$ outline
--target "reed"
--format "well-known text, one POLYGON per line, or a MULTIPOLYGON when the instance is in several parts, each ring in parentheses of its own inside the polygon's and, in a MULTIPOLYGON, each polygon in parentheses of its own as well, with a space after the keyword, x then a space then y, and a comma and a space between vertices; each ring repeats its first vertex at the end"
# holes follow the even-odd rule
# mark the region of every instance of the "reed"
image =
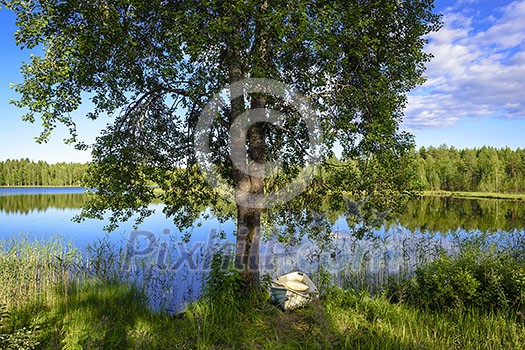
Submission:
POLYGON ((21 235, 8 239, 0 240, 0 286, 0 304, 10 309, 16 308, 26 304, 28 300, 40 302, 52 305, 57 301, 55 291, 59 290, 66 293, 76 277, 74 274, 81 259, 78 249, 65 242, 59 237, 55 237, 46 241, 30 240, 28 236, 21 235))

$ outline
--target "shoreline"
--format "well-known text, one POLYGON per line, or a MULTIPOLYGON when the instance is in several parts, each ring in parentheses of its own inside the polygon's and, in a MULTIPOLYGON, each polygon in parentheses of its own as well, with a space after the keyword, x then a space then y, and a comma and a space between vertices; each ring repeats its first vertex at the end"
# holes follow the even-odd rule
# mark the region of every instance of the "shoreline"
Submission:
POLYGON ((457 198, 483 199, 488 199, 509 200, 520 201, 525 200, 525 194, 493 193, 495 192, 477 192, 455 191, 421 191, 422 196, 452 197, 457 198))
MULTIPOLYGON (((525 193, 521 194, 519 193, 508 193, 486 192, 451 191, 446 191, 442 190, 434 191, 424 190, 420 192, 421 197, 422 196, 451 197, 456 198, 486 199, 512 200, 517 201, 525 201, 525 193)), ((29 186, 0 186, 0 189, 25 189, 36 188, 40 189, 45 188, 55 188, 59 189, 62 188, 85 188, 79 185, 63 186, 58 185, 54 186, 31 185, 29 186)), ((157 194, 163 192, 160 188, 155 188, 154 190, 157 194)))

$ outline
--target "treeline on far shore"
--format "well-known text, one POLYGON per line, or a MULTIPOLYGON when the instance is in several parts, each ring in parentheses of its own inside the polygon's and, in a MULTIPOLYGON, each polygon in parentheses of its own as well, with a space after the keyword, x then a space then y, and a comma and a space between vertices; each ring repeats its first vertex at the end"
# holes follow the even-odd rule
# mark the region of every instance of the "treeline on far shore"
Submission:
MULTIPOLYGON (((437 147, 423 147, 416 151, 414 168, 422 190, 433 191, 454 191, 508 193, 525 193, 525 149, 519 149, 486 147, 466 149, 458 149, 444 145, 437 147)), ((61 163, 51 164, 41 161, 35 162, 28 159, 0 161, 0 186, 79 186, 89 164, 75 163, 61 163)))
POLYGON ((32 161, 28 159, 12 160, 0 161, 0 186, 80 186, 82 177, 85 175, 88 164, 84 163, 66 163, 64 162, 52 164, 42 161, 32 161))
POLYGON ((436 191, 492 192, 497 193, 525 193, 525 149, 519 149, 486 147, 467 149, 457 149, 443 145, 438 147, 420 148, 416 155, 416 171, 423 190, 436 191))

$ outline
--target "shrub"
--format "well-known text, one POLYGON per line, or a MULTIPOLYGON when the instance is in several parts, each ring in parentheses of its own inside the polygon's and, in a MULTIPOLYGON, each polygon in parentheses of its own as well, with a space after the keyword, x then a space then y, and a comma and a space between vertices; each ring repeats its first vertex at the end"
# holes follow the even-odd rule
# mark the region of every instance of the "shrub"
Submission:
POLYGON ((500 309, 505 310, 512 308, 521 313, 525 310, 525 263, 516 257, 509 249, 499 249, 495 244, 488 247, 482 244, 464 244, 456 256, 444 253, 437 259, 424 266, 417 268, 415 274, 411 279, 399 281, 390 281, 386 289, 387 294, 394 302, 407 301, 420 306, 431 309, 475 307, 490 310, 500 309))

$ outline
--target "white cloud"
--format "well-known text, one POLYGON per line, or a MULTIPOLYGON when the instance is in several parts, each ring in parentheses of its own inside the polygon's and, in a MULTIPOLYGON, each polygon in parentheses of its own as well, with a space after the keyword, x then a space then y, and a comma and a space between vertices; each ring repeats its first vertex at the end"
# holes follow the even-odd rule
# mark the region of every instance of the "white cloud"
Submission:
POLYGON ((441 31, 431 34, 426 50, 434 55, 434 59, 427 65, 428 82, 410 94, 405 116, 404 129, 415 131, 422 129, 448 126, 465 119, 482 117, 525 118, 525 25, 525 0, 519 0, 496 9, 491 13, 483 13, 472 9, 469 5, 473 1, 459 1, 454 7, 447 10, 444 17, 444 27, 441 31))

